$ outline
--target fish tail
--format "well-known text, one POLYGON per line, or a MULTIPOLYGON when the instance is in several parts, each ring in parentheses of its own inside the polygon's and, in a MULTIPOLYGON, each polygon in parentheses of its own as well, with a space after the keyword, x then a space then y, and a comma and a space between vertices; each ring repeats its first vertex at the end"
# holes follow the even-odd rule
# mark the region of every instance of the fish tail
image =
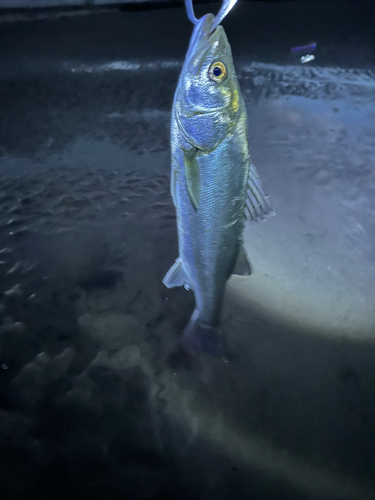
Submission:
POLYGON ((199 313, 197 309, 195 309, 183 332, 180 344, 186 353, 193 356, 203 352, 219 358, 224 355, 224 348, 218 327, 207 325, 201 322, 199 317, 199 313))

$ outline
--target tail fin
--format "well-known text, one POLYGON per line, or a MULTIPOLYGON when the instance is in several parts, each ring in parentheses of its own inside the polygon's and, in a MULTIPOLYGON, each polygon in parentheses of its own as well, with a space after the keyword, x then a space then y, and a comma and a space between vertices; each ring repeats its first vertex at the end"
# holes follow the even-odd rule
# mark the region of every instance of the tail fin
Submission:
POLYGON ((224 347, 219 332, 218 328, 205 325, 199 322, 197 310, 195 310, 184 330, 182 336, 180 343, 184 350, 190 355, 196 355, 203 352, 219 358, 224 355, 224 347))

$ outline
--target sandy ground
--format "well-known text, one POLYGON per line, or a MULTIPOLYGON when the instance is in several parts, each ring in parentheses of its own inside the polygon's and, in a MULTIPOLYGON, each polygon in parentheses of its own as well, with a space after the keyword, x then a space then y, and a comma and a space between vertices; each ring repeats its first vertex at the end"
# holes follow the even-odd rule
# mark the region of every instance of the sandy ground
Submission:
MULTIPOLYGON (((230 351, 230 361, 203 357, 190 363, 168 357, 193 309, 193 295, 183 289, 166 290, 160 282, 177 255, 175 216, 169 193, 169 109, 179 69, 178 46, 164 59, 120 58, 56 61, 48 72, 33 62, 24 76, 15 63, 6 63, 1 85, 2 111, 0 118, 0 321, 0 491, 4 498, 131 498, 362 499, 374 499, 375 338, 375 226, 375 79, 373 69, 327 67, 255 62, 238 57, 240 84, 248 106, 253 157, 278 215, 264 224, 246 226, 246 245, 256 272, 251 278, 231 278, 222 317, 230 351)), ((66 25, 55 36, 62 40, 66 25)), ((13 37, 7 20, 5 34, 13 37)), ((161 13, 145 13, 149 20, 161 13)), ((12 32, 23 31, 17 22, 12 32)))

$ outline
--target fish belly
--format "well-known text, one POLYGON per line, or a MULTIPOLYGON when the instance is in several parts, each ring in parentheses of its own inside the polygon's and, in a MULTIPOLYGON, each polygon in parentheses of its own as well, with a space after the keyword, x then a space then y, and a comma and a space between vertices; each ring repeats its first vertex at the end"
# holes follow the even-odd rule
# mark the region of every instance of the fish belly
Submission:
MULTIPOLYGON (((246 181, 248 170, 248 158, 242 147, 238 144, 238 137, 230 135, 212 152, 208 154, 198 152, 197 159, 200 175, 201 195, 198 209, 194 208, 188 194, 184 169, 183 158, 178 159, 179 179, 176 191, 176 204, 179 240, 179 255, 191 287, 194 291, 200 324, 213 325, 218 323, 223 296, 226 282, 232 273, 237 257, 242 238, 244 215, 244 204, 246 181)), ((182 149, 178 147, 179 155, 183 155, 182 149)))

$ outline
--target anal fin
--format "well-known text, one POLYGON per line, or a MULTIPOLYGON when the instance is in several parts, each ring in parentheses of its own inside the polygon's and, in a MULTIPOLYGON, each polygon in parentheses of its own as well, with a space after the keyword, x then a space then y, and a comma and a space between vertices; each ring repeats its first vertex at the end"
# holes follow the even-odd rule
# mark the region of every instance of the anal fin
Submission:
POLYGON ((275 212, 269 202, 269 197, 264 189, 255 165, 251 163, 250 165, 247 183, 245 202, 245 213, 246 219, 253 221, 264 221, 266 217, 274 216, 275 212))
POLYGON ((166 274, 163 280, 163 284, 168 288, 170 288, 182 286, 186 286, 188 283, 188 279, 182 266, 181 260, 178 258, 166 274))
POLYGON ((250 262, 243 247, 243 245, 240 245, 236 263, 232 274, 238 275, 241 276, 247 276, 252 274, 253 270, 250 262))

